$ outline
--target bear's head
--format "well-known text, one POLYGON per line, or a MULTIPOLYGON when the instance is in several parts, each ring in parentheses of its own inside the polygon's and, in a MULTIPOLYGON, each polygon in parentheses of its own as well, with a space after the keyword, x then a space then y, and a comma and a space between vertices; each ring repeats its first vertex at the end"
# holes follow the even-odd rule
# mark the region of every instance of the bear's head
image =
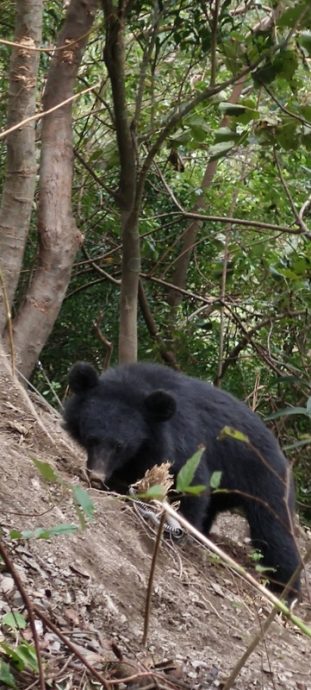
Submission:
POLYGON ((69 398, 64 411, 65 429, 87 450, 87 468, 91 478, 104 482, 109 480, 114 474, 134 462, 138 456, 148 456, 148 450, 156 435, 161 436, 161 427, 175 414, 176 404, 174 397, 169 393, 158 388, 147 392, 143 377, 137 376, 140 365, 130 365, 127 371, 136 371, 136 375, 118 376, 113 373, 127 369, 122 367, 111 370, 99 377, 92 365, 81 362, 73 366, 69 374, 69 385, 73 395, 69 398))

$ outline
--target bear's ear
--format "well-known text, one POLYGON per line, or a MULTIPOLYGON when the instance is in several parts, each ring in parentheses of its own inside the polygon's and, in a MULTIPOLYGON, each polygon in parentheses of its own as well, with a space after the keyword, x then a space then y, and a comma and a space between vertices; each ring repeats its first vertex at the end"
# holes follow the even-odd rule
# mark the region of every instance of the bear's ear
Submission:
POLYGON ((166 391, 160 389, 155 391, 146 397, 144 401, 145 407, 148 412, 152 417, 155 421, 164 421, 168 420, 175 414, 176 408, 176 401, 174 397, 166 391))
POLYGON ((83 393, 97 385, 99 381, 98 375, 95 369, 91 364, 83 362, 77 362, 71 369, 68 376, 68 380, 70 388, 73 392, 78 394, 83 393))

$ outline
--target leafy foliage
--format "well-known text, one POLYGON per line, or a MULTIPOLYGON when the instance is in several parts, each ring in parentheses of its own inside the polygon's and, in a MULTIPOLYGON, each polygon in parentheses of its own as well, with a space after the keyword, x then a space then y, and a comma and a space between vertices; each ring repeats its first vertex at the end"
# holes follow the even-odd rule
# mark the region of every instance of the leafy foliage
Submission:
POLYGON ((184 493, 198 494, 207 489, 204 485, 192 485, 192 482, 195 476, 195 473, 198 467, 201 460, 202 455, 206 449, 203 447, 196 451, 192 457, 188 459, 179 472, 177 476, 176 487, 177 492, 184 493))
MULTIPOLYGON (((310 0, 296 0, 275 10, 275 3, 249 5, 227 0, 218 3, 218 15, 214 3, 163 3, 155 12, 148 3, 135 0, 126 19, 126 102, 133 125, 139 171, 166 124, 168 128, 146 177, 139 217, 143 288, 155 326, 153 333, 141 303, 138 319, 140 359, 160 360, 169 352, 183 371, 211 380, 252 403, 255 410, 271 419, 275 430, 292 456, 302 499, 311 481, 308 461, 309 415, 290 413, 285 426, 280 410, 305 408, 310 386, 310 305, 311 251, 308 231, 310 186, 311 106, 309 90, 311 18, 310 0), (182 301, 172 307, 169 288, 179 256, 188 251, 183 241, 191 220, 181 210, 203 214, 193 243, 182 301), (245 72, 241 93, 234 99, 235 78, 241 72, 245 72), (202 94, 214 83, 227 85, 204 99, 202 94)), ((102 89, 84 95, 75 104, 73 127, 75 156, 74 213, 84 239, 73 269, 71 283, 56 324, 42 355, 43 371, 37 368, 32 381, 52 404, 56 403, 54 393, 65 395, 67 370, 75 359, 90 360, 101 369, 106 355, 105 340, 112 344, 111 364, 117 361, 120 280, 122 276, 122 243, 119 213, 114 200, 120 173, 110 85, 102 64, 102 17, 99 13, 79 74, 84 87, 103 79, 102 89)), ((29 280, 35 270, 38 251, 34 212, 15 308, 24 300, 29 280)), ((44 40, 49 46, 55 40, 64 16, 59 3, 49 0, 44 9, 44 40)), ((0 75, 2 92, 6 94, 9 52, 0 45, 0 75)), ((14 12, 6 2, 2 16, 7 34, 13 36, 14 12)), ((40 86, 45 80, 49 57, 45 52, 41 59, 40 86)), ((0 104, 0 117, 5 125, 6 98, 0 104)))

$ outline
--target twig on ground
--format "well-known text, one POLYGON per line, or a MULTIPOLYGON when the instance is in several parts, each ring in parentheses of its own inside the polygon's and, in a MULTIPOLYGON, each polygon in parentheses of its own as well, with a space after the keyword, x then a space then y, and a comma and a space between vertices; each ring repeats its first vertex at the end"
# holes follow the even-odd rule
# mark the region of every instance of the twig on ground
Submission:
POLYGON ((40 650, 39 640, 34 618, 35 609, 22 583, 19 575, 2 541, 0 539, 0 553, 8 570, 11 574, 17 588, 20 593, 28 613, 29 618, 29 622, 33 637, 33 640, 36 652, 38 666, 40 690, 45 690, 46 686, 45 683, 45 679, 40 650))
MULTIPOLYGON (((221 558, 224 563, 242 576, 244 580, 250 584, 282 613, 287 618, 303 632, 307 637, 311 638, 311 628, 299 617, 293 614, 287 605, 264 586, 260 583, 238 563, 208 538, 200 532, 179 513, 170 506, 166 501, 162 502, 155 500, 155 504, 160 508, 165 509, 166 513, 173 517, 191 534, 195 536, 197 540, 204 544, 210 550, 221 558)), ((301 564, 300 566, 292 577, 296 577, 301 568, 301 564)), ((307 556, 309 559, 309 550, 307 556)), ((292 578, 289 583, 290 586, 292 578)))
POLYGON ((9 345, 10 349, 11 363, 12 373, 15 377, 16 369, 16 360, 14 344, 13 331, 12 318, 9 300, 6 288, 5 280, 0 266, 0 284, 2 292, 6 318, 7 318, 7 323, 6 327, 8 332, 9 345))
POLYGON ((93 667, 85 658, 76 647, 58 628, 35 604, 32 609, 40 619, 44 622, 46 626, 56 634, 59 638, 72 652, 81 662, 96 679, 104 686, 105 690, 110 690, 110 683, 98 672, 93 667))
MULTIPOLYGON (((222 690, 229 690, 232 686, 236 678, 248 659, 259 643, 263 641, 267 631, 278 613, 279 613, 277 607, 273 608, 258 632, 253 638, 245 651, 234 667, 228 678, 224 684, 222 690)), ((295 576, 295 572, 283 591, 285 596, 288 591, 292 581, 295 576)), ((305 562, 307 562, 311 555, 311 548, 310 546, 305 557, 305 562)))
POLYGON ((145 646, 147 639, 149 626, 151 602, 152 588, 154 577, 156 562, 158 555, 162 536, 164 527, 166 513, 164 509, 161 516, 154 548, 150 570, 148 584, 144 617, 144 629, 142 643, 145 646))

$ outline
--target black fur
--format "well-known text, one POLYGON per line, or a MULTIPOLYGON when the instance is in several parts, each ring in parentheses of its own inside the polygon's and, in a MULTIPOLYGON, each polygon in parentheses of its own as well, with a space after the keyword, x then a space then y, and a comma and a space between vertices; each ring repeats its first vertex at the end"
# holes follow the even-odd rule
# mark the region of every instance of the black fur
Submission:
MULTIPOLYGON (((194 497, 184 496, 181 501, 181 511, 190 522, 204 533, 208 533, 218 512, 238 506, 242 508, 249 523, 253 546, 262 552, 264 565, 275 570, 270 576, 276 585, 285 585, 300 562, 292 530, 292 522, 294 507, 294 488, 288 464, 274 436, 247 406, 229 394, 197 379, 191 378, 164 366, 139 363, 110 369, 99 377, 91 364, 77 363, 70 372, 69 381, 74 394, 67 403, 64 414, 65 426, 69 432, 88 452, 87 467, 95 475, 106 481, 110 487, 128 486, 144 475, 146 469, 165 461, 170 461, 175 476, 201 444, 206 447, 193 483, 208 485, 213 471, 221 471, 221 485, 228 493, 209 493, 194 497), (229 438, 219 439, 219 434, 226 425, 247 434, 251 444, 229 438)), ((292 591, 299 591, 299 578, 296 578, 292 591)))

